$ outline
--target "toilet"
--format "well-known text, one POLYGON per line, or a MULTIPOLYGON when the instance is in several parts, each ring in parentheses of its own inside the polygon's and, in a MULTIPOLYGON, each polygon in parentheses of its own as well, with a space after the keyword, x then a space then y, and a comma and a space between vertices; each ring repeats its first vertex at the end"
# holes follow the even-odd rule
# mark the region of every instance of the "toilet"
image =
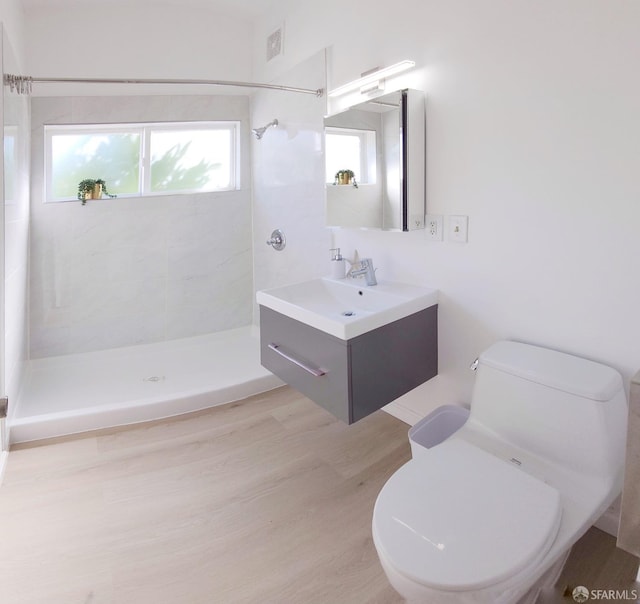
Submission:
POLYGON ((627 402, 621 375, 610 367, 567 354, 519 342, 501 341, 480 354, 468 421, 447 439, 415 456, 391 476, 377 497, 372 520, 373 541, 386 576, 396 591, 410 603, 442 603, 533 604, 541 590, 556 581, 572 546, 608 508, 621 491, 626 440, 627 402))

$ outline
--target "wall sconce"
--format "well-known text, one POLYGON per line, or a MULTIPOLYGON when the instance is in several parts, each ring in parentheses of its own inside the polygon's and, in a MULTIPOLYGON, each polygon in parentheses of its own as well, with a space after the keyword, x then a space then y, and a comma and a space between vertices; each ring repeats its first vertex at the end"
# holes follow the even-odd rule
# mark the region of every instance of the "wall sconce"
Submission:
POLYGON ((365 74, 361 78, 352 81, 344 85, 334 89, 328 92, 328 96, 335 97, 360 88, 366 88, 361 92, 366 92, 377 89, 379 81, 385 78, 396 74, 411 68, 415 66, 415 62, 410 60, 405 60, 388 67, 382 68, 378 68, 365 74))

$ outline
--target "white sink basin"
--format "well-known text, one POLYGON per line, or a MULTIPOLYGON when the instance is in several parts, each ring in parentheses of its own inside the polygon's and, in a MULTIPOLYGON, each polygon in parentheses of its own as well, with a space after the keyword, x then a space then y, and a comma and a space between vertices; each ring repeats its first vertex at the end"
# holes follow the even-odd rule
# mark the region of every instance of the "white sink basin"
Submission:
POLYGON ((376 286, 366 286, 363 281, 350 279, 338 280, 327 278, 319 278, 303 282, 257 292, 257 303, 343 340, 352 338, 437 304, 437 290, 405 284, 381 281, 376 286))

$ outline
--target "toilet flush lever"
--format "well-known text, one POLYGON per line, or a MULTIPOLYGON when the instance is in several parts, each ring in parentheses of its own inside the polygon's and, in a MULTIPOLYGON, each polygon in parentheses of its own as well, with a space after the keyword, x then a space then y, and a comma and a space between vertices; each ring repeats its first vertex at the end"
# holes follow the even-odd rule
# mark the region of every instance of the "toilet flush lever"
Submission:
POLYGON ((479 364, 479 358, 476 358, 471 364, 469 368, 471 370, 475 372, 476 372, 479 364))

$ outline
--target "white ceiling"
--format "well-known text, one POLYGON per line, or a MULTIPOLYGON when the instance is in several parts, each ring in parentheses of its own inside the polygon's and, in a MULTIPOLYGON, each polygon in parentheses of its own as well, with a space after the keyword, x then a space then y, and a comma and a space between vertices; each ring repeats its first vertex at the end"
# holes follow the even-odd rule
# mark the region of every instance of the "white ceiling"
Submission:
POLYGON ((23 6, 27 9, 56 6, 64 7, 109 5, 124 4, 128 6, 138 5, 144 7, 163 6, 200 7, 207 7, 219 13, 238 18, 251 20, 267 13, 272 9, 285 3, 289 0, 21 0, 23 6))

